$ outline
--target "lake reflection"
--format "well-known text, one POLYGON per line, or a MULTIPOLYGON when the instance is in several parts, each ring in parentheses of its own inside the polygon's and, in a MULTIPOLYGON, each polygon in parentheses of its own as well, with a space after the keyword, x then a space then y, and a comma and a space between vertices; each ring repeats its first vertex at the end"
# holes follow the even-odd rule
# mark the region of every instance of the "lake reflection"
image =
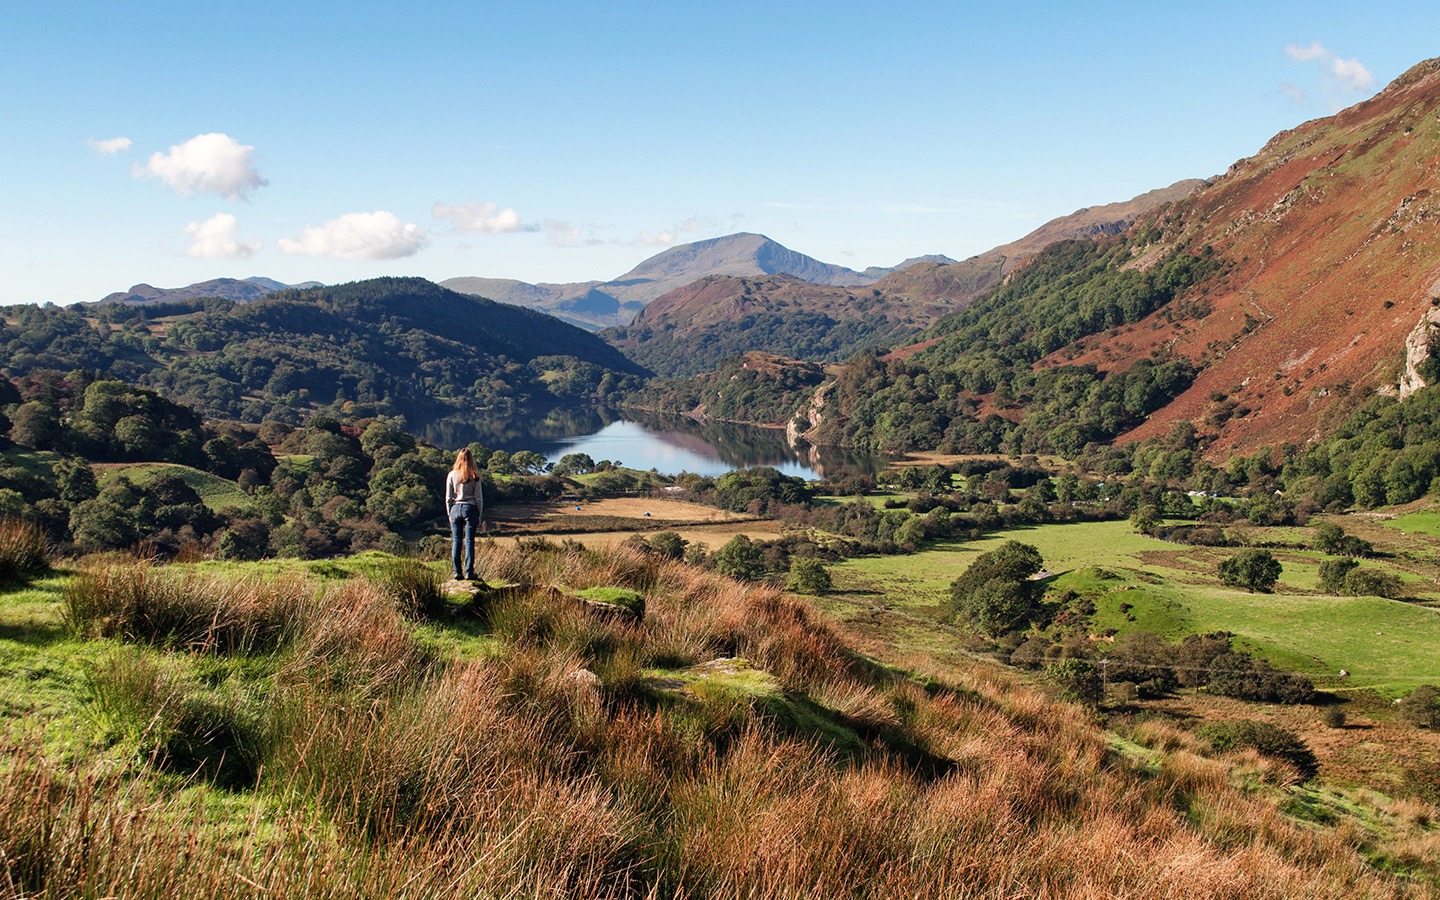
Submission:
POLYGON ((665 475, 683 471, 713 476, 738 468, 769 465, 788 475, 811 479, 850 472, 869 474, 880 468, 877 459, 824 448, 793 449, 786 443, 783 431, 722 423, 703 423, 687 418, 674 419, 627 414, 626 419, 604 410, 550 416, 532 423, 512 423, 480 429, 451 421, 420 429, 421 434, 438 445, 452 448, 475 439, 487 447, 509 451, 532 450, 554 462, 567 453, 586 453, 597 461, 607 459, 638 470, 654 469, 665 475))

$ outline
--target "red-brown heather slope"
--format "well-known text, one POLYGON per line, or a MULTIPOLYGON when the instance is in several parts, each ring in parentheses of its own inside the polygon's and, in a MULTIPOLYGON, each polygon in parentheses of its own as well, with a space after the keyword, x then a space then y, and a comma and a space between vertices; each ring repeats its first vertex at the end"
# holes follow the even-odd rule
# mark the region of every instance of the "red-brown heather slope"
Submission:
POLYGON ((1191 295, 1212 307, 1210 315, 1175 326, 1158 314, 1122 332, 1097 336, 1060 352, 1051 362, 1069 360, 1122 368, 1164 345, 1206 367, 1193 386, 1125 439, 1156 437, 1184 420, 1215 431, 1218 411, 1232 403, 1253 412, 1224 421, 1210 455, 1316 438, 1351 401, 1398 382, 1406 337, 1428 311, 1440 284, 1440 59, 1418 64, 1375 97, 1327 119, 1316 120, 1274 137, 1257 155, 1237 162, 1222 179, 1157 214, 1168 244, 1197 249, 1210 243, 1227 265, 1226 272, 1191 295))

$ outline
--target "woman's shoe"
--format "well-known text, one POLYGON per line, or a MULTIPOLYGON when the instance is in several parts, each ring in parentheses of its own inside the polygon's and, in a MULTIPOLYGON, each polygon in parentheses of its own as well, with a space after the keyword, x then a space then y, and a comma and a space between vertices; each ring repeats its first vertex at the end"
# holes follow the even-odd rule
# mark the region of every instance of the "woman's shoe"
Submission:
POLYGON ((464 580, 473 581, 479 580, 478 576, 473 572, 466 575, 464 580))

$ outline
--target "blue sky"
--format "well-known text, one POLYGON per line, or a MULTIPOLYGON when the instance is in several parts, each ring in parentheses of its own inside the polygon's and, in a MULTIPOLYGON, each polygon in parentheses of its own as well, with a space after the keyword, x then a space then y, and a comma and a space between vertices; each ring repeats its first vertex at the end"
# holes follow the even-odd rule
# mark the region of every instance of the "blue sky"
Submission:
POLYGON ((1191 177, 1214 176, 1282 130, 1367 98, 1416 62, 1440 53, 1433 3, 940 3, 415 3, 23 3, 9 8, 0 38, 0 303, 91 300, 141 281, 168 287, 220 276, 339 282, 388 274, 444 278, 467 275, 558 281, 614 278, 666 246, 742 230, 760 232, 819 259, 863 269, 934 251, 960 258, 1016 238, 1053 217, 1191 177))

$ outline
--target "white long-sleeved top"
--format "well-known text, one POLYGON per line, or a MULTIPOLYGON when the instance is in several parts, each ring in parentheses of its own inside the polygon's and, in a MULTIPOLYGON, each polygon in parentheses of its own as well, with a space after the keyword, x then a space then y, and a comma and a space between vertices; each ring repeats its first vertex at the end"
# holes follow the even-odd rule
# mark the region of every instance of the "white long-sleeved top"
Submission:
POLYGON ((445 507, 447 511, 454 503, 467 502, 476 504, 478 509, 483 513, 483 496, 481 480, 477 479, 472 481, 464 482, 460 481, 457 471, 452 470, 447 474, 445 486, 445 507))

